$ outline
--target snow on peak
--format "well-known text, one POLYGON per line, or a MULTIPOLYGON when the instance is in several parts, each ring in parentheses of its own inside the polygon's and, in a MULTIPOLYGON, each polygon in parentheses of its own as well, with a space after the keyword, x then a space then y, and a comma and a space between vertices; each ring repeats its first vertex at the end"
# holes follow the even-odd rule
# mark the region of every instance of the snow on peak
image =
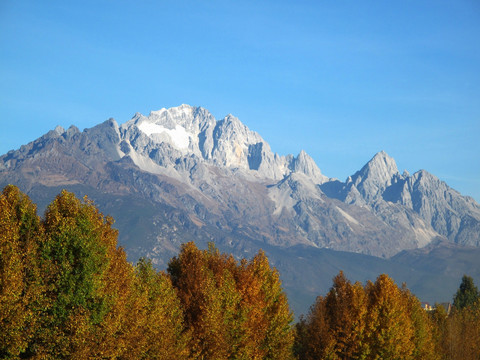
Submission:
POLYGON ((171 140, 176 148, 181 149, 187 149, 189 145, 191 135, 187 132, 185 128, 177 124, 174 129, 169 129, 161 125, 144 121, 138 125, 139 130, 140 130, 148 136, 152 138, 152 135, 159 135, 166 134, 171 140))
MULTIPOLYGON (((323 174, 310 156, 305 151, 301 151, 298 157, 280 157, 273 153, 268 145, 259 134, 251 130, 236 117, 230 114, 218 121, 205 109, 184 104, 173 108, 164 108, 150 112, 148 117, 138 113, 129 121, 122 125, 120 129, 121 134, 126 144, 130 144, 131 148, 140 155, 166 167, 170 166, 175 167, 181 158, 188 156, 190 162, 197 157, 212 164, 225 167, 250 171, 256 171, 254 176, 276 179, 281 179, 286 175, 292 172, 302 173, 313 180, 315 184, 321 184, 328 180, 323 174)), ((147 163, 132 157, 135 163, 142 168, 149 168, 147 163)))

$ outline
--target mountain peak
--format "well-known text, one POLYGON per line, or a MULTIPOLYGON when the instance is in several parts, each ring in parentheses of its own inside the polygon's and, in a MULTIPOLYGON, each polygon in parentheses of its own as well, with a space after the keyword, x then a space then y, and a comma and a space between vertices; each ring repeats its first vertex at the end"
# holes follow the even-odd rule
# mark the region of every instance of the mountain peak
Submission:
POLYGON ((368 164, 378 164, 388 168, 392 169, 396 172, 399 172, 398 171, 394 158, 393 158, 387 154, 384 150, 382 150, 374 155, 374 157, 370 160, 368 164))
POLYGON ((367 177, 375 180, 376 182, 381 183, 389 183, 393 177, 399 173, 395 160, 383 150, 374 155, 374 157, 359 171, 363 178, 367 177))
POLYGON ((380 151, 359 171, 356 172, 351 178, 347 179, 347 186, 352 190, 347 198, 347 200, 353 203, 359 201, 368 203, 375 200, 386 188, 392 184, 396 176, 400 176, 395 160, 384 151, 380 151), (351 189, 353 186, 355 189, 351 189))
POLYGON ((58 125, 57 125, 54 130, 58 135, 62 135, 65 131, 65 130, 62 126, 58 125))
POLYGON ((293 159, 291 167, 294 172, 300 172, 305 174, 313 179, 316 183, 321 184, 329 180, 326 176, 323 175, 313 159, 303 150, 301 150, 298 156, 293 159))
POLYGON ((182 104, 182 105, 176 107, 172 107, 168 109, 164 108, 159 109, 161 110, 151 111, 149 117, 154 119, 163 115, 166 116, 173 118, 180 118, 193 117, 193 115, 196 109, 197 108, 186 104, 182 104))

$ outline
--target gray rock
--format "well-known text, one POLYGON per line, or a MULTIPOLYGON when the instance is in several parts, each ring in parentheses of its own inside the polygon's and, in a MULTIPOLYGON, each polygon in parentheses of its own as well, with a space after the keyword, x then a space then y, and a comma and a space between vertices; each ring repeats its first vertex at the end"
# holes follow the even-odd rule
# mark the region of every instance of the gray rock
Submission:
POLYGON ((378 153, 360 170, 343 182, 324 176, 311 157, 302 150, 297 157, 276 155, 259 134, 250 130, 231 114, 218 121, 204 108, 184 105, 175 108, 153 111, 147 117, 138 113, 130 120, 120 126, 112 119, 82 132, 73 127, 51 131, 33 142, 0 157, 0 185, 14 183, 29 194, 48 194, 64 188, 97 194, 98 204, 112 209, 119 218, 120 240, 131 254, 155 256, 158 264, 165 263, 182 242, 190 239, 205 243, 213 240, 241 257, 259 247, 286 248, 293 246, 334 249, 383 257, 389 257, 403 250, 422 247, 437 239, 479 247, 480 207, 470 198, 462 196, 425 170, 413 174, 399 173, 394 160, 384 152, 378 153), (119 207, 112 205, 112 197, 125 204, 119 207), (143 234, 144 238, 130 239, 130 234, 143 234), (130 225, 138 215, 138 225, 130 225))

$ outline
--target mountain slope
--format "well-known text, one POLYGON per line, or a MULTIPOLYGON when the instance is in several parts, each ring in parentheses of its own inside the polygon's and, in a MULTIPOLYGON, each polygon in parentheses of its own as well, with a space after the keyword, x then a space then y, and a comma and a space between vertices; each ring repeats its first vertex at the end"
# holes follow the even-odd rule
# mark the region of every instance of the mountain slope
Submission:
POLYGON ((347 179, 346 183, 325 183, 321 187, 327 194, 349 204, 370 207, 375 214, 391 224, 399 221, 405 224, 411 222, 420 246, 425 246, 437 235, 443 236, 453 242, 464 245, 480 246, 480 207, 472 198, 463 196, 433 175, 422 169, 411 176, 407 173, 399 174, 394 159, 382 151, 374 156, 362 169, 347 179), (425 227, 419 226, 419 221, 424 221, 425 227))
MULTIPOLYGON (((137 113, 132 119, 120 126, 112 119, 82 132, 73 126, 66 130, 59 127, 31 143, 0 157, 0 184, 13 183, 20 185, 27 193, 35 186, 58 187, 85 185, 107 194, 133 196, 182 211, 200 228, 207 227, 215 228, 225 238, 233 236, 283 247, 303 245, 389 257, 403 250, 422 247, 436 239, 446 239, 460 244, 478 246, 480 242, 480 207, 472 199, 462 196, 432 175, 422 170, 412 175, 399 173, 394 160, 383 151, 377 154, 359 171, 342 183, 324 176, 311 157, 302 150, 297 157, 274 154, 260 135, 250 130, 231 114, 218 121, 205 109, 183 105, 176 108, 156 110, 147 117, 137 113)), ((155 236, 162 236, 162 229, 156 229, 155 236)))
MULTIPOLYGON (((126 248, 130 260, 135 261, 141 256, 150 256, 160 268, 176 253, 182 242, 193 240, 201 246, 213 240, 221 250, 231 252, 238 258, 252 256, 261 248, 268 249, 274 263, 286 264, 284 277, 304 278, 312 284, 314 275, 305 275, 301 264, 289 257, 301 248, 319 255, 318 249, 326 249, 388 258, 404 250, 415 249, 440 241, 475 246, 480 246, 480 207, 470 198, 462 196, 432 175, 422 170, 412 175, 399 173, 394 160, 384 152, 380 152, 359 171, 343 182, 325 177, 309 155, 302 151, 296 156, 275 154, 259 134, 253 132, 232 115, 217 121, 206 109, 184 105, 175 108, 153 111, 148 117, 138 114, 120 126, 112 118, 92 128, 81 131, 73 126, 66 130, 58 127, 34 141, 0 157, 0 187, 12 183, 31 196, 34 201, 44 206, 64 187, 80 196, 86 194, 96 201, 102 211, 113 216, 120 231, 120 244, 126 248)), ((352 263, 352 268, 361 273, 360 267, 352 263)), ((320 257, 312 263, 319 265, 320 257)))

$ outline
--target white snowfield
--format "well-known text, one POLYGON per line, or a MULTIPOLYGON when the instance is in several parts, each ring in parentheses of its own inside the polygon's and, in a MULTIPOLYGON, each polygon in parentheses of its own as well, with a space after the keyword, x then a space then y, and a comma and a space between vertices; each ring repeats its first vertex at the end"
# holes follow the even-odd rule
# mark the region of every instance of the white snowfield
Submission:
POLYGON ((178 107, 153 111, 147 116, 138 113, 130 120, 120 126, 121 140, 125 141, 130 148, 129 156, 143 170, 159 174, 164 172, 168 169, 179 172, 178 164, 187 158, 191 161, 234 169, 239 169, 259 179, 280 180, 292 173, 303 173, 311 179, 316 184, 320 184, 330 179, 323 175, 313 160, 303 151, 297 156, 280 156, 272 152, 269 145, 256 132, 252 131, 233 116, 229 115, 218 121, 205 109, 184 104, 178 107), (145 136, 138 138, 138 131, 145 136), (152 162, 157 165, 153 167, 152 162))
POLYGON ((190 142, 191 135, 187 132, 185 128, 177 124, 174 129, 168 129, 161 125, 155 123, 145 122, 147 121, 141 123, 138 127, 142 132, 149 136, 156 134, 167 134, 175 147, 182 150, 187 149, 190 142))

